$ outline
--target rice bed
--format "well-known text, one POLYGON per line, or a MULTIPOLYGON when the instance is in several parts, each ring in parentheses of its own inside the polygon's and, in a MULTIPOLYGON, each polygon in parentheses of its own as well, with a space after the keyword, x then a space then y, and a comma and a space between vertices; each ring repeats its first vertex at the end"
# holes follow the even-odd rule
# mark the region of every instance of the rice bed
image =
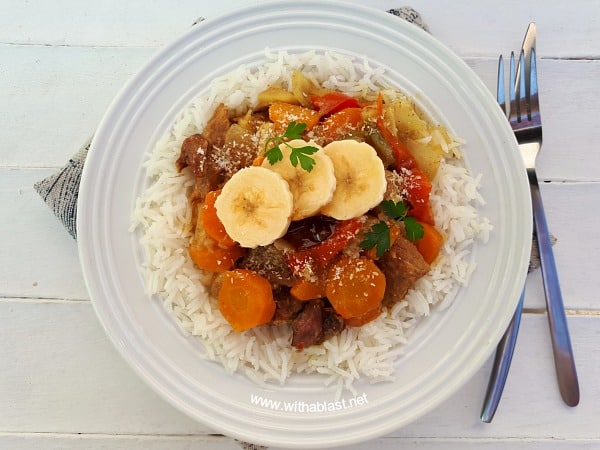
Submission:
MULTIPOLYGON (((217 105, 222 102, 230 109, 240 113, 255 104, 258 93, 276 82, 288 87, 294 69, 301 69, 305 75, 321 85, 354 95, 366 95, 371 92, 389 88, 384 81, 382 69, 371 67, 366 61, 332 53, 307 52, 302 54, 272 53, 266 52, 268 63, 256 68, 241 67, 226 76, 214 80, 206 94, 194 99, 175 121, 170 132, 158 141, 148 159, 145 167, 150 184, 137 200, 130 229, 140 232, 145 261, 142 268, 147 295, 161 299, 165 307, 185 333, 196 337, 203 343, 208 359, 220 362, 228 372, 241 371, 260 384, 270 380, 283 384, 291 374, 320 373, 325 384, 336 384, 338 389, 351 388, 355 380, 365 377, 372 381, 393 380, 394 363, 419 319, 429 315, 432 307, 445 308, 451 303, 458 288, 467 284, 475 266, 469 252, 475 241, 485 242, 492 227, 488 221, 478 215, 477 205, 484 203, 478 191, 480 180, 471 176, 460 160, 450 157, 443 160, 433 184, 431 202, 437 226, 446 239, 440 256, 427 275, 419 280, 403 300, 381 314, 379 318, 359 328, 347 328, 321 345, 299 351, 291 347, 291 331, 289 327, 261 326, 242 333, 234 332, 219 311, 216 300, 209 296, 202 282, 206 275, 195 266, 188 254, 190 212, 185 191, 194 184, 193 178, 186 170, 179 174, 175 165, 183 140, 191 134, 201 132, 217 105)), ((448 148, 449 154, 459 153, 459 140, 448 148)))

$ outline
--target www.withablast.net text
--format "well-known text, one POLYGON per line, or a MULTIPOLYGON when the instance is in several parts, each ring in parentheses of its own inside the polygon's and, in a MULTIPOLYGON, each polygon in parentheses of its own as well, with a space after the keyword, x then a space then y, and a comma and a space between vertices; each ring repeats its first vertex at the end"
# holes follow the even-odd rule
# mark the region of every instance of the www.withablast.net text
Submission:
POLYGON ((332 412, 344 410, 366 405, 368 400, 365 392, 364 394, 347 399, 342 399, 335 401, 319 401, 309 402, 300 400, 292 401, 281 401, 253 394, 249 395, 251 404, 276 411, 300 413, 313 413, 332 412))

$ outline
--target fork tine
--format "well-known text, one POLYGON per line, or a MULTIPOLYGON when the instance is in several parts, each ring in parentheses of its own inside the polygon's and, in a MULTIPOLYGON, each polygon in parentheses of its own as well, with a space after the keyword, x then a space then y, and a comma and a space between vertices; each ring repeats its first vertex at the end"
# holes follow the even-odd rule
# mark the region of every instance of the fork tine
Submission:
POLYGON ((500 106, 506 116, 507 114, 507 108, 505 94, 504 71, 504 64, 502 54, 499 57, 498 65, 497 88, 497 102, 500 106))
POLYGON ((515 81, 516 73, 514 52, 511 52, 509 70, 509 82, 508 80, 509 88, 509 113, 508 117, 511 124, 518 122, 518 115, 516 97, 516 90, 515 81))
POLYGON ((534 47, 531 51, 530 74, 530 92, 529 96, 530 114, 530 120, 531 120, 537 123, 541 123, 541 120, 539 106, 538 87, 537 72, 536 53, 534 47))
MULTIPOLYGON (((525 70, 525 75, 523 75, 523 71, 521 71, 520 76, 515 80, 515 84, 518 84, 517 92, 518 104, 518 108, 519 122, 527 120, 530 120, 530 116, 528 96, 526 90, 526 81, 527 73, 525 70)), ((519 61, 519 67, 525 68, 525 61, 524 52, 525 51, 521 50, 519 61)))

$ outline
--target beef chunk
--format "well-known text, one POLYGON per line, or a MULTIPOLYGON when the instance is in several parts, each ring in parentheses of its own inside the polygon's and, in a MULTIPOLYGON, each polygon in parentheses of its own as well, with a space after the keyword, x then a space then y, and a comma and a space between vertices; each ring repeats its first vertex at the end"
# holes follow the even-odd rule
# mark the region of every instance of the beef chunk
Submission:
POLYGON ((272 322, 275 325, 282 325, 289 324, 298 314, 302 309, 305 303, 292 297, 288 288, 282 288, 274 290, 274 297, 276 305, 275 313, 272 322))
POLYGON ((384 254, 378 261, 379 266, 386 276, 386 288, 384 296, 384 304, 392 304, 403 299, 408 291, 418 279, 427 274, 430 268, 429 264, 425 261, 414 245, 403 236, 399 236, 389 251, 384 254))
POLYGON ((231 123, 228 116, 229 115, 228 108, 223 104, 219 104, 210 120, 209 120, 202 133, 212 147, 222 147, 225 141, 225 137, 231 123))
POLYGON ((320 300, 314 300, 307 303, 303 309, 299 314, 292 322, 292 346, 300 350, 307 347, 318 344, 323 342, 323 323, 322 318, 323 302, 320 300))
POLYGON ((260 246, 253 249, 249 249, 244 257, 239 264, 239 268, 248 269, 256 272, 268 279, 273 286, 292 286, 294 279, 293 275, 288 265, 287 260, 283 252, 275 247, 275 245, 271 244, 266 246, 260 246))
POLYGON ((323 342, 324 341, 334 336, 339 334, 345 327, 345 323, 343 318, 338 314, 335 311, 331 306, 327 306, 323 308, 322 313, 323 342))
POLYGON ((188 196, 192 212, 192 220, 191 218, 192 231, 195 229, 198 215, 198 206, 202 204, 207 193, 214 188, 214 176, 210 176, 210 162, 209 158, 210 150, 210 145, 205 137, 200 134, 194 134, 183 141, 181 148, 180 154, 176 162, 176 166, 179 172, 189 166, 194 176, 194 185, 188 196))
POLYGON ((176 162, 176 166, 179 172, 180 171, 189 166, 196 177, 205 176, 206 164, 209 147, 209 142, 202 134, 194 134, 183 141, 181 148, 180 155, 176 162))

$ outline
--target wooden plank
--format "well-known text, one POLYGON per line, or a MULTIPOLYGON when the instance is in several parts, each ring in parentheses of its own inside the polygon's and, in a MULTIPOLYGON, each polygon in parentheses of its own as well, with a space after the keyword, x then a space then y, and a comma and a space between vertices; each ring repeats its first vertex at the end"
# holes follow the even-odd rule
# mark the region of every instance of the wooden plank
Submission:
POLYGON ((585 305, 589 308, 598 309, 597 294, 600 290, 600 279, 597 275, 597 270, 600 266, 600 240, 596 234, 600 227, 600 215, 594 208, 598 204, 600 183, 590 185, 585 183, 563 184, 544 184, 541 188, 549 224, 553 233, 558 239, 554 248, 558 270, 562 281, 564 273, 565 283, 562 283, 563 294, 567 305, 585 305), (564 192, 569 191, 568 195, 554 195, 564 187, 564 192))
MULTIPOLYGON (((47 169, 0 169, 0 204, 10 220, 0 222, 0 233, 11 238, 5 240, 4 251, 0 253, 0 270, 4 276, 0 278, 0 296, 72 299, 87 299, 88 295, 79 264, 76 244, 33 189, 33 184, 52 172, 47 169)), ((600 242, 596 230, 600 229, 600 217, 591 205, 595 205, 600 195, 600 183, 546 183, 541 186, 550 228, 558 240, 555 246, 555 253, 566 306, 572 309, 599 309, 595 292, 600 291, 600 278, 595 275, 595 269, 600 266, 600 242)), ((527 308, 544 308, 544 299, 540 275, 537 271, 529 276, 527 292, 527 308)))
MULTIPOLYGON (((5 93, 6 108, 0 109, 0 121, 5 125, 0 130, 0 166, 19 167, 61 167, 93 133, 111 101, 120 89, 153 54, 154 50, 147 48, 94 48, 64 47, 0 46, 0 59, 7 62, 6 76, 0 77, 0 91, 5 93)), ((595 88, 600 75, 600 61, 541 60, 540 64, 541 104, 544 123, 544 146, 538 161, 540 179, 546 180, 600 180, 600 164, 594 163, 599 158, 595 143, 600 141, 600 128, 596 126, 595 119, 600 113, 600 92, 595 88), (560 111, 560 114, 550 114, 545 111, 560 111)), ((491 91, 495 91, 497 59, 470 58, 466 61, 482 79, 491 91)))
POLYGON ((101 2, 68 0, 61 0, 51 4, 40 2, 15 4, 9 1, 4 1, 6 14, 0 14, 0 43, 7 43, 82 46, 116 46, 153 47, 165 45, 190 27, 200 16, 213 17, 227 10, 234 10, 244 5, 259 3, 251 0, 228 0, 226 7, 216 2, 200 2, 192 0, 183 0, 178 2, 176 8, 167 0, 160 0, 150 3, 140 0, 132 0, 124 2, 109 0, 101 2))
MULTIPOLYGON (((0 302, 0 327, 3 343, 0 349, 0 359, 5 363, 0 383, 0 432, 21 433, 79 433, 206 436, 214 431, 193 421, 167 404, 140 381, 109 343, 95 317, 91 305, 86 302, 26 301, 8 299, 0 302)), ((600 420, 599 387, 596 381, 600 375, 599 359, 587 357, 595 353, 599 342, 600 316, 570 316, 572 339, 577 358, 582 394, 581 404, 576 408, 568 408, 561 401, 556 384, 546 321, 544 315, 526 314, 523 319, 521 333, 503 398, 493 424, 481 424, 479 414, 491 364, 491 360, 459 391, 434 411, 410 425, 390 435, 407 440, 425 438, 466 439, 599 439, 595 425, 600 420)))
MULTIPOLYGON (((155 47, 163 45, 175 38, 181 30, 185 30, 199 16, 212 17, 225 11, 234 11, 244 5, 262 3, 255 0, 229 0, 226 7, 214 2, 180 1, 175 9, 168 0, 159 0, 149 4, 140 0, 121 2, 114 0, 99 2, 82 2, 75 0, 62 0, 54 3, 35 2, 7 3, 6 12, 0 15, 0 42, 5 43, 54 45, 155 47)), ((550 5, 544 0, 530 1, 526 3, 516 0, 497 2, 489 0, 479 2, 475 5, 468 2, 455 2, 450 9, 445 2, 438 0, 422 0, 413 6, 420 12, 433 34, 459 54, 472 56, 495 55, 499 48, 514 48, 520 45, 527 24, 533 20, 538 23, 539 33, 538 45, 542 56, 563 57, 587 57, 599 55, 600 29, 596 19, 600 14, 600 5, 586 0, 576 0, 566 3, 560 1, 550 5)), ((381 10, 398 7, 398 2, 393 0, 360 0, 351 3, 368 5, 381 10)))
POLYGON ((44 297, 70 299, 87 299, 88 297, 79 262, 76 243, 33 188, 34 183, 51 174, 52 170, 30 170, 0 169, 0 203, 3 213, 3 219, 0 223, 0 229, 3 237, 0 258, 0 297, 12 296, 23 297, 44 297))
POLYGON ((4 237, 0 254, 0 296, 37 297, 84 299, 88 297, 80 266, 76 243, 33 188, 35 182, 49 175, 53 171, 45 170, 16 170, 0 169, 0 205, 2 205, 3 217, 0 226, 4 237))
POLYGON ((15 450, 45 449, 50 448, 64 450, 113 450, 117 449, 138 450, 191 450, 196 449, 227 450, 242 450, 241 446, 231 439, 223 436, 182 436, 108 435, 67 434, 25 433, 0 433, 0 448, 15 450))
MULTIPOLYGON (((600 216, 595 209, 600 193, 600 183, 545 183, 540 186, 550 232, 558 239, 553 248, 564 301, 568 308, 598 310, 597 294, 600 290, 600 278, 595 274, 600 264, 600 239, 596 233, 600 228, 600 216)), ((526 307, 544 308, 545 304, 540 270, 539 269, 529 275, 527 287, 526 307)))
MULTIPOLYGON (((33 448, 54 448, 64 450, 112 450, 116 449, 139 450, 239 450, 245 448, 236 442, 224 436, 140 436, 136 435, 122 436, 77 434, 73 435, 40 434, 0 433, 0 448, 15 450, 29 450, 33 448)), ((453 439, 409 438, 396 437, 392 438, 382 438, 355 445, 344 447, 348 450, 371 450, 375 448, 380 450, 395 449, 446 450, 478 449, 487 450, 546 450, 566 449, 571 450, 588 449, 600 445, 598 439, 585 439, 570 441, 547 439, 529 439, 525 440, 507 439, 453 439)), ((277 450, 274 446, 270 450, 277 450)))
POLYGON ((0 90, 4 107, 0 109, 0 120, 3 125, 0 131, 0 166, 60 167, 91 137, 104 113, 119 90, 150 56, 155 50, 146 48, 130 49, 51 47, 19 46, 0 46, 0 57, 4 62, 0 79, 0 90))

